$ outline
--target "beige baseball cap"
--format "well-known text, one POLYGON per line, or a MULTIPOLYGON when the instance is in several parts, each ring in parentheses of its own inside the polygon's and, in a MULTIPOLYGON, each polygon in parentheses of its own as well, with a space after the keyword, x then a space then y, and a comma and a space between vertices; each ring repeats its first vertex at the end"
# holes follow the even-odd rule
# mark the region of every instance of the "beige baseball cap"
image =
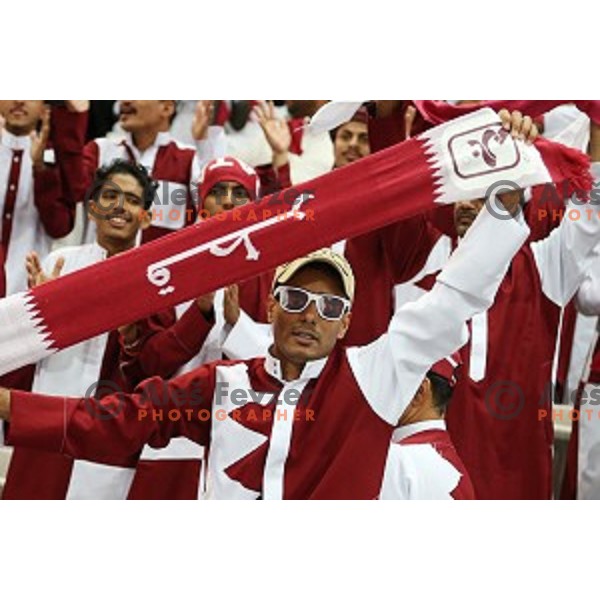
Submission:
POLYGON ((273 289, 279 284, 285 284, 302 268, 312 263, 324 263, 329 265, 335 269, 339 274, 341 278, 347 298, 352 302, 354 297, 355 289, 355 278, 351 267, 345 257, 340 254, 333 251, 329 248, 324 248, 284 264, 280 266, 276 269, 273 281, 273 289))

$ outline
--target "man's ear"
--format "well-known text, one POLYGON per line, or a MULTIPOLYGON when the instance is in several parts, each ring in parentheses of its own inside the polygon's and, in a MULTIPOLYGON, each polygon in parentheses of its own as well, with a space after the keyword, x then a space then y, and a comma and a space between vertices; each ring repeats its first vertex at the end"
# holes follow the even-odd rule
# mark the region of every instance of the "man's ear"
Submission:
POLYGON ((340 340, 344 338, 349 328, 352 314, 349 312, 343 316, 341 320, 342 326, 341 330, 339 331, 337 335, 337 339, 340 340))
POLYGON ((97 207, 95 200, 90 200, 90 203, 87 212, 87 219, 92 222, 97 223, 97 218, 93 215, 96 211, 96 205, 97 207))
POLYGON ((274 319, 274 313, 276 304, 276 300, 272 294, 269 294, 269 296, 267 300, 267 319, 268 323, 273 323, 274 319))
POLYGON ((140 229, 143 230, 147 229, 151 224, 152 220, 152 213, 151 209, 148 210, 144 209, 140 214, 140 229))
POLYGON ((431 382, 426 376, 421 383, 413 399, 413 401, 415 408, 419 408, 425 404, 427 400, 431 393, 431 382))
POLYGON ((162 101, 163 103, 163 108, 168 119, 170 120, 173 115, 174 115, 175 111, 175 101, 169 100, 165 100, 167 101, 162 101))

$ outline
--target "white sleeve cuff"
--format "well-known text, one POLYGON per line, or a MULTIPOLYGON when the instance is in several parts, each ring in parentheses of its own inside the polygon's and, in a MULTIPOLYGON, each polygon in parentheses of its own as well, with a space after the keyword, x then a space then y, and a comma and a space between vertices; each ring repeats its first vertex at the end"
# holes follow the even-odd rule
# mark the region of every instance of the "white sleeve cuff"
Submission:
POLYGON ((516 253, 528 237, 530 230, 524 218, 522 210, 518 211, 517 217, 512 217, 504 207, 495 203, 488 207, 486 202, 479 215, 462 240, 439 276, 437 280, 455 289, 482 299, 487 305, 492 303, 500 282, 504 277, 516 253), (482 280, 487 284, 482 287, 482 280))
POLYGON ((231 360, 246 360, 265 355, 273 342, 272 329, 270 324, 259 323, 250 318, 244 311, 240 311, 240 316, 237 322, 228 333, 224 341, 222 348, 223 353, 231 360))
POLYGON ((196 140, 195 144, 198 157, 201 165, 203 165, 213 159, 225 156, 226 152, 226 146, 227 142, 224 128, 220 126, 210 126, 207 131, 206 138, 202 140, 196 140))

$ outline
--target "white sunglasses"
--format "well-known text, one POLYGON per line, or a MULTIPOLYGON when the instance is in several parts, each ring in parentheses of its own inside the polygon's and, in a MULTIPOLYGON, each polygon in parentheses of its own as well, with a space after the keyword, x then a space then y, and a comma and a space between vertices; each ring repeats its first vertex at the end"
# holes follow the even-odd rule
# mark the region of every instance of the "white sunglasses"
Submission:
POLYGON ((318 313, 323 319, 333 321, 338 320, 349 311, 351 303, 345 298, 335 295, 326 293, 322 294, 313 293, 304 289, 282 285, 275 290, 274 295, 283 309, 292 313, 300 313, 306 309, 310 302, 314 300, 318 313))

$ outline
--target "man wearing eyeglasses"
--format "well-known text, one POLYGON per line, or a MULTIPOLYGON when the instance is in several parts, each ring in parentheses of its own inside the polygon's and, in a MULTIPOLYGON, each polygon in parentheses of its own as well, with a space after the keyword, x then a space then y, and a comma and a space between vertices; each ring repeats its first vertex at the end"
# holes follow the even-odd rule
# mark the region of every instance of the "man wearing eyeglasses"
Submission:
MULTIPOLYGON (((155 376, 139 385, 133 395, 120 394, 97 400, 91 408, 84 398, 60 398, 0 389, 0 418, 10 420, 9 443, 53 450, 81 458, 119 464, 135 461, 144 443, 164 448, 172 437, 183 436, 208 448, 208 497, 216 499, 370 499, 379 496, 391 435, 433 364, 467 342, 466 320, 490 306, 512 259, 530 232, 517 211, 515 218, 496 219, 487 211, 482 211, 438 279, 433 289, 419 300, 404 306, 394 315, 387 332, 368 346, 345 348, 340 344, 349 326, 356 278, 345 258, 325 248, 277 269, 267 315, 273 327, 274 342, 266 356, 246 361, 214 362, 167 382, 155 376)), ((506 208, 514 215, 514 205, 506 208)))

